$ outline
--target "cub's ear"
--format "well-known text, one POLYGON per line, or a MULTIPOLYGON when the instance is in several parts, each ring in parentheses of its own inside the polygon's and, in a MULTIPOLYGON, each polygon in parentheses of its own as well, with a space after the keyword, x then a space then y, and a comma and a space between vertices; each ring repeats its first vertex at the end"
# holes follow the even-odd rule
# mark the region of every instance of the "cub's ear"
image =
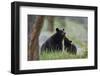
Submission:
POLYGON ((56 28, 57 33, 59 30, 59 28, 56 28))

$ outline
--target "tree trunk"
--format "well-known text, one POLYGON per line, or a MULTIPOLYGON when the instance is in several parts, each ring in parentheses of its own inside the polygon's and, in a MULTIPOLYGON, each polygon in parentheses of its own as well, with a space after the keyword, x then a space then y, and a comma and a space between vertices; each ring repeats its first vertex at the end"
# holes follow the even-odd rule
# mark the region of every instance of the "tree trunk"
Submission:
POLYGON ((33 26, 31 36, 31 40, 29 44, 28 53, 28 60, 39 60, 39 37, 41 29, 42 29, 44 18, 43 16, 37 16, 36 19, 35 24, 33 26))
POLYGON ((47 17, 48 21, 48 30, 51 32, 55 31, 54 30, 54 17, 53 16, 49 16, 47 17))

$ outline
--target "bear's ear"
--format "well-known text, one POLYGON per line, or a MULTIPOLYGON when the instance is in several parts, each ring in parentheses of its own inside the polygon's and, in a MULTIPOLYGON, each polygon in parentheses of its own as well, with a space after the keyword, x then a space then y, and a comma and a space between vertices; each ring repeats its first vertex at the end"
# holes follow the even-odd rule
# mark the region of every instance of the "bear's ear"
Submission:
POLYGON ((64 32, 64 29, 63 30, 64 32))
POLYGON ((56 28, 57 33, 59 30, 59 28, 56 28))

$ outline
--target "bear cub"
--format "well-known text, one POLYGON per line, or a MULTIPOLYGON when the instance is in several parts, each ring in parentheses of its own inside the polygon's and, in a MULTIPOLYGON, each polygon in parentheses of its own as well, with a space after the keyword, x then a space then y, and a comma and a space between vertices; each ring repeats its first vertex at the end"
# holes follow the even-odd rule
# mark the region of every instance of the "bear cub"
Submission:
POLYGON ((75 45, 71 43, 73 42, 71 41, 66 37, 64 39, 64 49, 68 51, 67 52, 74 54, 78 53, 77 52, 77 49, 75 45))

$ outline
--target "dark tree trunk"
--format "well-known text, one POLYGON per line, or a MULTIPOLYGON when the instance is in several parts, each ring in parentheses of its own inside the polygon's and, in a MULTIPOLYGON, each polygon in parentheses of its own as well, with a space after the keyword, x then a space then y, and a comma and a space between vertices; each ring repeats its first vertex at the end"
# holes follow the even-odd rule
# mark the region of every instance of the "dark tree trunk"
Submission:
POLYGON ((44 19, 44 16, 37 16, 36 19, 35 23, 33 24, 31 36, 28 50, 28 60, 39 60, 39 38, 40 32, 42 28, 44 19))

